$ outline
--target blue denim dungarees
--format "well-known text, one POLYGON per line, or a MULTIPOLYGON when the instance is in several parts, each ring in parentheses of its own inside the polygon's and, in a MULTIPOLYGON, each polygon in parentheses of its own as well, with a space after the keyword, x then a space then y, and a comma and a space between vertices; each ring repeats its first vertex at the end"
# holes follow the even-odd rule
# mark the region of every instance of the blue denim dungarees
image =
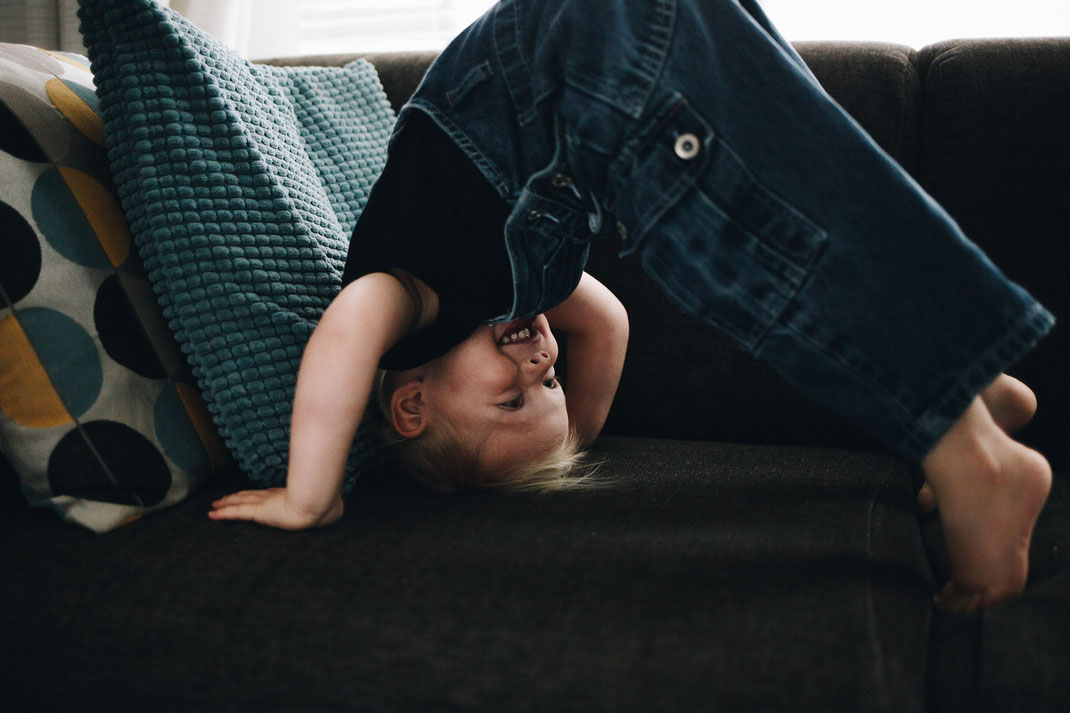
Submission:
POLYGON ((503 0, 463 33, 440 55, 399 117, 396 137, 411 110, 428 112, 512 206, 504 236, 513 272, 515 299, 511 310, 492 321, 532 316, 563 301, 578 284, 593 236, 619 236, 622 256, 637 252, 645 269, 675 302, 773 366, 810 398, 852 419, 895 453, 917 463, 980 391, 1051 328, 1054 319, 1021 288, 1007 281, 943 210, 829 98, 789 44, 775 31, 754 0, 503 0))

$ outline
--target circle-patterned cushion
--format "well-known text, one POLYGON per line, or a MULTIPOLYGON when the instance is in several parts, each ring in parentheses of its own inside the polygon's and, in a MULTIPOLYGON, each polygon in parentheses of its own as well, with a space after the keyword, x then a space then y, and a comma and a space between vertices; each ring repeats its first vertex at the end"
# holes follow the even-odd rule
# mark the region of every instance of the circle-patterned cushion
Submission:
POLYGON ((225 461, 226 453, 154 296, 115 196, 104 148, 105 136, 87 58, 24 46, 0 44, 0 416, 0 442, 31 504, 52 507, 70 520, 100 533, 179 501, 225 461))
MULTIPOLYGON (((79 14, 100 97, 112 169, 124 211, 154 287, 224 439, 248 477, 263 485, 280 485, 285 479, 292 398, 302 350, 318 318, 340 288, 348 240, 372 184, 382 170, 394 116, 372 65, 360 60, 343 68, 284 68, 253 65, 154 0, 82 0, 79 14)), ((366 424, 358 432, 347 466, 347 491, 364 463, 376 455, 376 441, 366 424)))

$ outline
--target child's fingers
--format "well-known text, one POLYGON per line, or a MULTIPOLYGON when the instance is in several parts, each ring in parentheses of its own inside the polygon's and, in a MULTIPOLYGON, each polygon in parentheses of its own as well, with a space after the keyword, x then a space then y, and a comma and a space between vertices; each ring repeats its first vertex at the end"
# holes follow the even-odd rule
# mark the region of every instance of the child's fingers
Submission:
POLYGON ((216 508, 209 512, 209 518, 217 520, 254 520, 259 508, 259 503, 243 503, 234 505, 227 505, 216 508))
POLYGON ((269 495, 270 491, 260 490, 248 490, 233 493, 217 500, 212 503, 212 509, 208 515, 214 519, 254 519, 260 506, 269 495))
POLYGON ((212 505, 214 507, 262 501, 266 496, 267 491, 261 490, 247 490, 233 493, 225 496, 213 502, 212 505))

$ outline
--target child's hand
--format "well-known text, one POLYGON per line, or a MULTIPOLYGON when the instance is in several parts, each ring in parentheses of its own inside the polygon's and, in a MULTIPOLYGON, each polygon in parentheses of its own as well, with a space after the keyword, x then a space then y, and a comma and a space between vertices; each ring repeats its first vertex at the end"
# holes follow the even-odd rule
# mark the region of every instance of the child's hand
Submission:
POLYGON ((563 302, 545 313, 551 327, 568 332, 566 407, 570 424, 584 445, 593 441, 602 429, 620 381, 629 335, 628 315, 624 307, 611 291, 585 271, 574 292, 563 302))
POLYGON ((212 503, 213 508, 208 515, 213 520, 250 520, 261 524, 288 530, 296 530, 329 525, 341 518, 344 510, 343 500, 339 497, 334 500, 323 513, 313 513, 299 507, 289 498, 287 489, 283 487, 260 490, 247 490, 228 495, 212 503))

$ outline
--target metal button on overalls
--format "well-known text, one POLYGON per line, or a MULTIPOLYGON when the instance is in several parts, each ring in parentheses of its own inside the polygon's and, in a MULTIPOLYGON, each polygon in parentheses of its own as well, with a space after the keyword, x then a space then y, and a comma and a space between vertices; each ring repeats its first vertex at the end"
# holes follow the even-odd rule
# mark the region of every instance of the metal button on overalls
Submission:
POLYGON ((689 160, 698 155, 701 147, 700 141, 696 135, 692 133, 686 133, 679 136, 675 143, 674 150, 677 156, 684 160, 689 160))

